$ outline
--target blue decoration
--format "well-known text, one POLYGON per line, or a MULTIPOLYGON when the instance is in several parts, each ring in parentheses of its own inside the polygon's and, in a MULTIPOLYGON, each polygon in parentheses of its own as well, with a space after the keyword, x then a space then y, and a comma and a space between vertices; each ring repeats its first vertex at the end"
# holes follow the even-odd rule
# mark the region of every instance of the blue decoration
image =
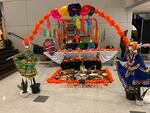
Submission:
POLYGON ((46 37, 47 35, 47 30, 43 29, 43 36, 46 37))
POLYGON ((89 31, 87 31, 89 35, 90 33, 90 16, 88 14, 88 21, 87 19, 88 26, 87 30, 89 31))
POLYGON ((95 44, 93 43, 89 43, 88 45, 88 49, 94 49, 95 48, 95 44))

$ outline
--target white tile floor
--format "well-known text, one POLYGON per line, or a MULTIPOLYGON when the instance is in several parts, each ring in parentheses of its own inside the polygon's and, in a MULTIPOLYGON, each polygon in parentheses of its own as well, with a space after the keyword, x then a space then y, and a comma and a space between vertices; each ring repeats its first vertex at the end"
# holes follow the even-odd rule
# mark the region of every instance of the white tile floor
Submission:
MULTIPOLYGON (((145 104, 143 107, 135 105, 135 102, 128 101, 125 97, 124 91, 118 78, 117 73, 112 70, 116 67, 110 66, 109 67, 114 77, 115 81, 115 82, 111 84, 107 87, 104 87, 102 84, 100 88, 68 88, 63 85, 51 85, 46 82, 47 78, 58 68, 56 67, 51 67, 46 64, 39 64, 41 65, 37 65, 38 74, 36 78, 37 81, 41 83, 41 93, 39 94, 32 94, 28 97, 26 98, 22 98, 19 93, 20 92, 16 85, 20 83, 21 79, 18 72, 15 73, 4 79, 0 81, 0 113, 129 113, 130 110, 135 111, 145 111, 146 113, 150 113, 150 104, 145 104), (32 101, 39 95, 50 96, 48 100, 44 103, 37 103, 32 101)), ((150 91, 149 90, 148 95, 150 95, 150 91)))

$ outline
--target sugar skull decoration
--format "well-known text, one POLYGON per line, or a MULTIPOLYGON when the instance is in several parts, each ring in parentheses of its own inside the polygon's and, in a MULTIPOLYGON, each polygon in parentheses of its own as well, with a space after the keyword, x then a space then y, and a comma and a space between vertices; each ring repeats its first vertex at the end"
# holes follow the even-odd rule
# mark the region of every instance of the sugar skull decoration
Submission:
POLYGON ((134 42, 136 41, 130 43, 128 49, 129 47, 129 51, 137 52, 138 47, 139 49, 138 42, 134 42))

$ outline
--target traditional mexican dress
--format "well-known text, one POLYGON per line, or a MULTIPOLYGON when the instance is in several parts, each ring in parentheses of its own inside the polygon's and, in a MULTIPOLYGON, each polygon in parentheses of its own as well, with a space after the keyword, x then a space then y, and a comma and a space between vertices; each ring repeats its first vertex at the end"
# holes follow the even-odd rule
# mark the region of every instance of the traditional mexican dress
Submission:
POLYGON ((117 71, 120 79, 124 88, 129 90, 133 90, 136 85, 137 87, 137 85, 141 87, 150 87, 150 74, 146 72, 147 68, 144 63, 143 59, 141 57, 138 53, 139 52, 129 52, 125 57, 124 59, 118 59, 121 61, 126 61, 125 65, 123 65, 119 62, 117 62, 117 71))
POLYGON ((15 54, 15 59, 14 60, 17 68, 22 76, 24 76, 30 79, 34 78, 34 77, 37 73, 35 66, 36 64, 36 59, 34 55, 31 50, 27 49, 22 51, 18 54, 16 56, 15 54))
POLYGON ((54 54, 56 51, 55 45, 50 39, 46 39, 44 43, 43 44, 44 48, 46 51, 47 52, 50 54, 54 54))

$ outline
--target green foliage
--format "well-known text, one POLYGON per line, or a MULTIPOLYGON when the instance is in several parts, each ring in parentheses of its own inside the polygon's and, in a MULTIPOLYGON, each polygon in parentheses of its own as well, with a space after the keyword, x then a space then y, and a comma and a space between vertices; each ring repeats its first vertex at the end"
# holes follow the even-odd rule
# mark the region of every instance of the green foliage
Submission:
POLYGON ((136 87, 134 90, 136 95, 136 99, 139 100, 143 100, 145 96, 149 89, 148 87, 142 94, 140 88, 141 87, 136 87))
POLYGON ((25 81, 22 79, 21 85, 17 85, 19 89, 23 91, 23 93, 27 93, 28 84, 27 80, 25 81))
POLYGON ((143 93, 141 96, 143 98, 144 98, 146 94, 149 89, 148 87, 143 93))

